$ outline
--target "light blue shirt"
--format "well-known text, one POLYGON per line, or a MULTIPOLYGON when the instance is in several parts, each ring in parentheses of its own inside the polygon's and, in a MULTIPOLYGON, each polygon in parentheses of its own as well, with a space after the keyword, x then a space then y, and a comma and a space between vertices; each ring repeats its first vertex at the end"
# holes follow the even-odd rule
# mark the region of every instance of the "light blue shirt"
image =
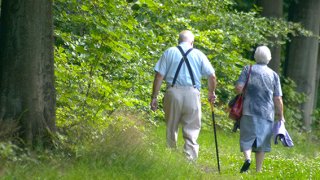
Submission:
MULTIPOLYGON (((154 70, 164 76, 164 80, 166 81, 167 85, 171 85, 173 81, 177 68, 182 58, 182 55, 177 47, 171 47, 166 50, 161 57, 155 66, 154 70)), ((194 48, 187 56, 188 60, 189 60, 192 71, 194 77, 196 88, 199 89, 201 88, 201 79, 203 76, 206 77, 215 73, 215 71, 206 56, 199 50, 194 48)), ((179 72, 175 85, 182 86, 192 86, 192 81, 187 67, 185 62, 184 62, 179 72)), ((186 52, 193 47, 189 44, 184 42, 179 44, 182 48, 184 52, 186 52)))
MULTIPOLYGON (((261 64, 256 64, 252 66, 250 77, 245 91, 244 100, 243 111, 243 115, 248 115, 263 118, 272 121, 274 120, 274 106, 273 97, 278 96, 282 96, 282 91, 280 81, 278 74, 271 69, 267 65, 261 64)), ((239 85, 244 85, 246 81, 249 70, 249 66, 245 66, 242 71, 237 83, 239 85)))

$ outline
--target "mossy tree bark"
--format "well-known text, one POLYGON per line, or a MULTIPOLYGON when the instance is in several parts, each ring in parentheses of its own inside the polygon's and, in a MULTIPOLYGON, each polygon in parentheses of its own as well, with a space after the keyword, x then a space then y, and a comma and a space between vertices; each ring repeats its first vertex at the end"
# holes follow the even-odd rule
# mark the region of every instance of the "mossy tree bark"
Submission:
MULTIPOLYGON (((257 0, 257 5, 261 7, 262 8, 261 15, 268 18, 282 18, 283 16, 283 0, 257 0)), ((269 62, 268 66, 272 69, 279 74, 281 61, 281 46, 279 45, 276 45, 269 47, 271 51, 272 56, 272 60, 269 62)), ((275 37, 269 37, 270 40, 275 41, 278 39, 275 37)))
POLYGON ((311 127, 312 119, 312 115, 315 105, 316 83, 317 71, 317 58, 318 54, 319 42, 317 35, 319 35, 320 19, 320 0, 300 0, 298 1, 294 1, 290 4, 289 13, 289 20, 295 22, 300 22, 308 30, 312 31, 316 35, 311 37, 305 37, 299 36, 293 37, 291 42, 289 45, 289 49, 286 66, 286 75, 292 79, 297 83, 297 90, 306 94, 307 96, 307 101, 301 105, 303 113, 304 126, 308 131, 311 127))
POLYGON ((0 57, 0 98, 0 121, 5 122, 16 121, 19 126, 18 134, 23 139, 27 146, 34 147, 40 145, 48 145, 51 141, 51 133, 55 131, 55 106, 54 69, 53 46, 52 0, 40 0, 36 1, 30 0, 2 0, 0 44, 1 44, 0 57))

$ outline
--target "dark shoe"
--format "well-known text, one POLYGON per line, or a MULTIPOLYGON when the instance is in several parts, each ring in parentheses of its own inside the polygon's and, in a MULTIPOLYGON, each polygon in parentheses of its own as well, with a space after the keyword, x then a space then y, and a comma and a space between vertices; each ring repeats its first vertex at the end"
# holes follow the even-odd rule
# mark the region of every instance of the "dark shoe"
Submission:
POLYGON ((249 168, 251 163, 251 162, 248 158, 244 163, 240 171, 240 173, 246 172, 249 168))

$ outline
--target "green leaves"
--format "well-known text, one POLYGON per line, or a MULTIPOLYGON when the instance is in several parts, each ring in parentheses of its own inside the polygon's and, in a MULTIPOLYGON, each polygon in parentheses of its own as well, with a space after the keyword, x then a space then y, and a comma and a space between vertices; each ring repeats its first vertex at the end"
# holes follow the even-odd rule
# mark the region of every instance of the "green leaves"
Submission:
MULTIPOLYGON (((219 106, 224 106, 233 95, 233 86, 243 66, 251 63, 252 53, 257 44, 265 44, 282 43, 287 40, 287 33, 300 32, 297 26, 286 22, 282 20, 261 18, 255 11, 247 12, 240 12, 235 9, 234 1, 230 0, 205 1, 149 0, 136 0, 132 1, 116 0, 109 1, 101 0, 92 1, 88 0, 77 1, 55 0, 54 5, 56 46, 55 50, 56 70, 56 81, 58 104, 57 116, 59 121, 69 120, 68 124, 76 124, 80 122, 97 121, 106 121, 117 109, 134 109, 149 112, 149 105, 153 75, 153 67, 166 48, 177 45, 178 33, 185 29, 189 29, 195 33, 195 46, 206 54, 216 70, 218 81, 217 91, 219 99, 219 106), (271 36, 281 37, 279 42, 271 42, 267 40, 271 36)), ((202 94, 206 94, 206 87, 204 86, 202 94)))

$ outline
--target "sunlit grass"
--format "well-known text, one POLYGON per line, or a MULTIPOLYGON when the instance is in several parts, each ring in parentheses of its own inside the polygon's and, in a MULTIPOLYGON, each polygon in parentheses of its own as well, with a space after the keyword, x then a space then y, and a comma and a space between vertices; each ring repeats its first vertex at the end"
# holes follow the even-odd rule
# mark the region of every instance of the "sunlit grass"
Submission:
POLYGON ((256 174, 255 169, 254 155, 252 156, 253 162, 248 173, 241 174, 239 173, 243 160, 242 154, 239 149, 239 132, 223 131, 218 128, 217 134, 219 150, 221 173, 218 172, 216 155, 213 131, 209 129, 201 131, 199 139, 200 149, 198 162, 192 163, 188 162, 183 155, 183 141, 181 135, 179 137, 178 150, 168 150, 165 145, 165 125, 160 123, 158 127, 152 126, 147 126, 142 130, 134 126, 122 128, 119 130, 108 131, 95 141, 86 144, 85 147, 81 147, 75 156, 68 157, 59 155, 52 154, 45 158, 34 160, 28 160, 9 163, 1 170, 2 179, 115 179, 320 179, 320 167, 319 144, 311 140, 306 135, 295 132, 290 132, 296 147, 290 148, 283 147, 281 144, 276 145, 272 144, 272 152, 267 153, 262 172, 256 174))

